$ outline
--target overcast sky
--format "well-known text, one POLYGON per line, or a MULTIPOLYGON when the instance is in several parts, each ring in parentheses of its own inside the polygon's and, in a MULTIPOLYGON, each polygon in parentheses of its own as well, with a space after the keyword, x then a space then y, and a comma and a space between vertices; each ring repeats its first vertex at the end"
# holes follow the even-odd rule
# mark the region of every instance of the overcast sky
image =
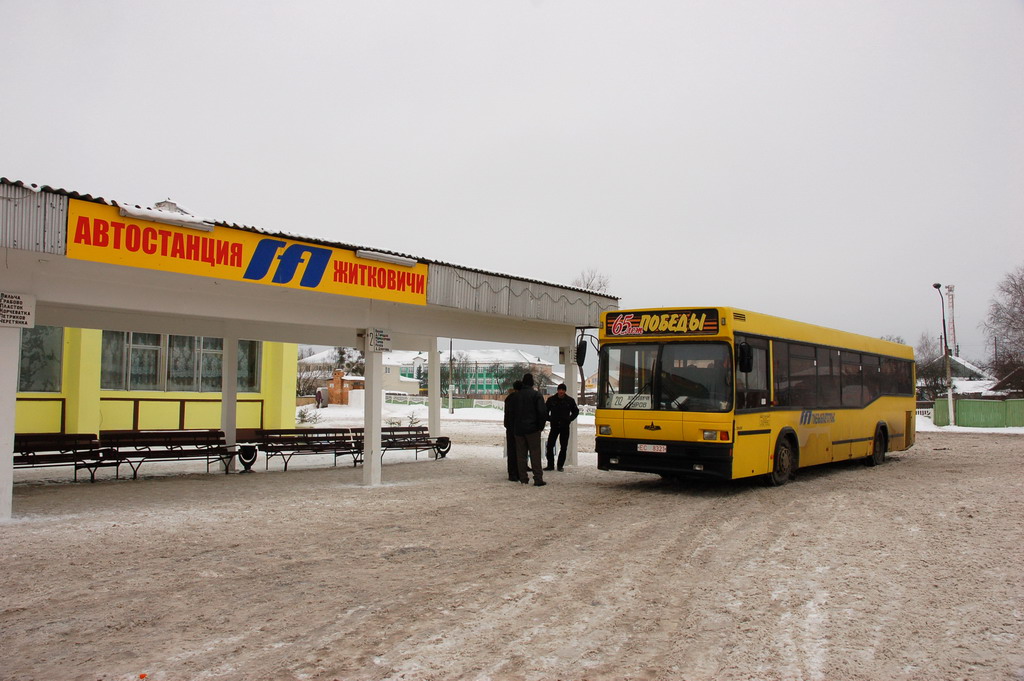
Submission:
POLYGON ((0 0, 0 118, 3 128, 0 176, 146 205, 169 197, 195 214, 282 232, 375 247, 502 273, 566 284, 585 268, 604 272, 623 307, 731 305, 876 336, 898 335, 915 345, 922 333, 941 334, 941 312, 933 281, 956 286, 955 324, 962 355, 981 360, 991 352, 979 327, 999 279, 1024 263, 1024 6, 1022 0, 685 0, 629 2, 538 0, 351 2, 0 0))

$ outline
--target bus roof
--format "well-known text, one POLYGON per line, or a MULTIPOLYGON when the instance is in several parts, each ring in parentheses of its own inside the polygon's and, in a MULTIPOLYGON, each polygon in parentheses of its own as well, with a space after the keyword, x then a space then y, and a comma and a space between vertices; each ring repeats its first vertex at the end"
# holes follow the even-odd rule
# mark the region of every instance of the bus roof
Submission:
POLYGON ((650 339, 664 340, 685 338, 694 339, 731 339, 737 333, 812 344, 829 346, 912 359, 914 355, 912 347, 872 337, 731 307, 673 307, 606 311, 602 313, 599 339, 603 342, 650 339))

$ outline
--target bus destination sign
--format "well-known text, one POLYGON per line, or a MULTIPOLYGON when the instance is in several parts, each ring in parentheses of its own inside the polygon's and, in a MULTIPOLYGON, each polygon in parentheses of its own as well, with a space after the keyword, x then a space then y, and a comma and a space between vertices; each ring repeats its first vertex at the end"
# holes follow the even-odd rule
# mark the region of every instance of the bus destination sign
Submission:
POLYGON ((620 311, 607 313, 605 320, 605 337, 620 337, 716 335, 719 331, 718 309, 710 308, 701 309, 684 309, 641 311, 620 311))

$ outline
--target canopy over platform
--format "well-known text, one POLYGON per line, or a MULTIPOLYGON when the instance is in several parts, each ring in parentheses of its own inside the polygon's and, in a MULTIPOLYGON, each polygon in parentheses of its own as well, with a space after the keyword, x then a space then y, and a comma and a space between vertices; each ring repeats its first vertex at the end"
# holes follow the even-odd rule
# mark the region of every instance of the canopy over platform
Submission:
MULTIPOLYGON (((370 434, 363 482, 380 483, 379 430, 381 415, 381 349, 435 351, 439 337, 560 347, 571 358, 577 328, 597 326, 601 311, 618 308, 618 299, 589 291, 459 266, 373 248, 293 236, 181 213, 166 205, 164 210, 125 205, 90 195, 0 178, 0 245, 5 249, 0 292, 16 295, 29 313, 27 318, 11 315, 0 329, 0 450, 12 453, 20 328, 27 324, 218 337, 225 339, 222 427, 234 443, 234 383, 229 341, 241 339, 358 347, 366 353, 366 425, 370 434)), ((440 425, 438 353, 430 351, 430 431, 436 435, 440 425)), ((11 516, 13 470, 10 456, 0 468, 0 520, 11 516)), ((576 384, 574 372, 567 372, 566 382, 576 384)))

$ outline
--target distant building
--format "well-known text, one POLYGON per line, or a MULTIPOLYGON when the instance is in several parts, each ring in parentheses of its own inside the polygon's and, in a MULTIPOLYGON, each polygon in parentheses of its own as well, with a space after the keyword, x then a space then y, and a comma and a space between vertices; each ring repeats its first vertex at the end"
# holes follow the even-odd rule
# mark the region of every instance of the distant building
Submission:
MULTIPOLYGON (((515 349, 484 349, 478 350, 455 351, 454 356, 457 396, 479 399, 500 399, 507 393, 512 381, 522 377, 516 369, 532 373, 539 388, 556 385, 560 381, 553 378, 553 365, 537 356, 515 349)), ((449 353, 441 352, 441 363, 444 367, 449 365, 449 353)))
MULTIPOLYGON (((507 391, 512 381, 521 377, 521 373, 532 372, 543 392, 553 393, 556 385, 564 380, 563 375, 555 373, 552 364, 534 355, 515 349, 481 349, 454 352, 454 371, 457 396, 479 399, 500 399, 507 391)), ((413 395, 426 394, 420 387, 425 384, 429 357, 426 352, 406 351, 391 351, 383 354, 384 390, 388 392, 413 395)), ((311 386, 303 391, 312 394, 317 387, 330 387, 331 402, 344 404, 348 401, 337 402, 347 390, 356 389, 359 377, 343 373, 338 376, 339 362, 335 348, 331 348, 298 360, 300 382, 304 375, 311 386), (342 378, 349 379, 350 385, 332 384, 342 378)), ((447 378, 450 364, 448 352, 440 352, 440 362, 443 377, 447 378)))
MULTIPOLYGON (((950 358, 950 374, 953 384, 953 392, 958 396, 979 395, 990 395, 993 388, 997 382, 996 377, 966 360, 953 354, 950 358)), ((929 382, 928 376, 932 377, 932 384, 937 376, 941 385, 945 387, 945 372, 944 357, 940 356, 935 359, 920 366, 918 370, 918 382, 919 392, 927 393, 927 390, 922 390, 929 382)), ((928 400, 933 399, 929 394, 925 394, 928 400)), ((943 396, 940 389, 939 397, 943 396)))
MULTIPOLYGON (((353 390, 360 390, 364 388, 364 377, 348 372, 342 367, 335 349, 330 348, 298 360, 297 365, 300 386, 299 393, 313 395, 318 388, 326 389, 331 404, 348 404, 348 391, 353 390)), ((418 379, 404 376, 402 367, 393 355, 423 355, 423 362, 427 361, 425 353, 384 353, 384 372, 382 389, 386 392, 413 395, 420 395, 420 383, 418 379)))

